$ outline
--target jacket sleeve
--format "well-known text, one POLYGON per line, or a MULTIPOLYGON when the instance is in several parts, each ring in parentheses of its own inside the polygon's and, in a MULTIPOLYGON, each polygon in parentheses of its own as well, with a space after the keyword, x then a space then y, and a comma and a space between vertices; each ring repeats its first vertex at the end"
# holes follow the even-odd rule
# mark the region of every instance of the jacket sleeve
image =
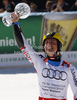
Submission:
POLYGON ((77 68, 75 66, 71 65, 70 64, 69 71, 69 75, 68 80, 69 78, 69 83, 73 92, 74 98, 74 100, 77 100, 77 68))
POLYGON ((30 63, 32 63, 33 66, 37 69, 38 67, 39 66, 40 66, 43 61, 42 59, 44 58, 40 58, 42 57, 38 55, 37 52, 35 52, 33 48, 27 43, 23 34, 20 27, 19 23, 14 23, 13 25, 13 29, 14 37, 17 43, 18 47, 19 49, 20 47, 20 49, 24 54, 26 58, 27 58, 30 63), (40 62, 40 63, 39 64, 39 62, 40 62), (36 68, 36 67, 37 67, 37 68, 36 68))

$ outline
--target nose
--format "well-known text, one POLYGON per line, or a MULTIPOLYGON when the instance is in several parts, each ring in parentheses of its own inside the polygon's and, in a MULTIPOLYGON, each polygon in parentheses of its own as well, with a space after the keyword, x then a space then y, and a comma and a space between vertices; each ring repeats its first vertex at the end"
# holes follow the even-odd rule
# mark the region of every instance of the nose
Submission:
POLYGON ((53 43, 52 42, 48 42, 47 45, 52 45, 53 43))

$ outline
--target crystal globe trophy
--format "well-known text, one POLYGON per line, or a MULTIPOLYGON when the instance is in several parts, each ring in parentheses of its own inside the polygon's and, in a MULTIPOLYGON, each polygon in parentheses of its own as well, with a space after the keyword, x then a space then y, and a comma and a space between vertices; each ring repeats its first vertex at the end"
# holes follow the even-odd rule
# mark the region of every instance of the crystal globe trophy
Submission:
MULTIPOLYGON (((24 3, 19 3, 15 6, 14 13, 15 11, 15 15, 16 17, 18 12, 20 15, 20 19, 24 19, 28 17, 30 14, 30 6, 29 8, 28 4, 24 3)), ((7 15, 2 18, 2 23, 3 21, 4 25, 8 27, 12 25, 12 19, 10 14, 9 16, 7 15)))

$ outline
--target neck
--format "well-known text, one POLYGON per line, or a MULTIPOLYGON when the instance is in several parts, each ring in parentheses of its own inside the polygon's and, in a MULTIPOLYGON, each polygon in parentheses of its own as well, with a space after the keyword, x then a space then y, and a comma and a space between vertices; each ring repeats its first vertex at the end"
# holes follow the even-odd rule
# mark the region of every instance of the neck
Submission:
POLYGON ((52 57, 47 55, 47 58, 52 61, 61 61, 61 54, 57 55, 56 55, 52 57))

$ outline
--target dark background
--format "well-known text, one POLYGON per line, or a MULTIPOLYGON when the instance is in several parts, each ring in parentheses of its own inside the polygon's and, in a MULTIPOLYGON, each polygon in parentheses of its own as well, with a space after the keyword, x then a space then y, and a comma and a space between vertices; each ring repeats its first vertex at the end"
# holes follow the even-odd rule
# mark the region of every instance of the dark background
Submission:
MULTIPOLYGON (((30 0, 30 2, 34 2, 38 7, 38 9, 39 11, 45 9, 45 5, 47 0, 30 0)), ((70 5, 70 8, 75 2, 75 0, 63 0, 66 2, 70 5)), ((0 8, 4 7, 3 6, 3 2, 2 4, 3 0, 0 0, 0 8)), ((20 0, 13 0, 16 4, 22 1, 20 0)))

